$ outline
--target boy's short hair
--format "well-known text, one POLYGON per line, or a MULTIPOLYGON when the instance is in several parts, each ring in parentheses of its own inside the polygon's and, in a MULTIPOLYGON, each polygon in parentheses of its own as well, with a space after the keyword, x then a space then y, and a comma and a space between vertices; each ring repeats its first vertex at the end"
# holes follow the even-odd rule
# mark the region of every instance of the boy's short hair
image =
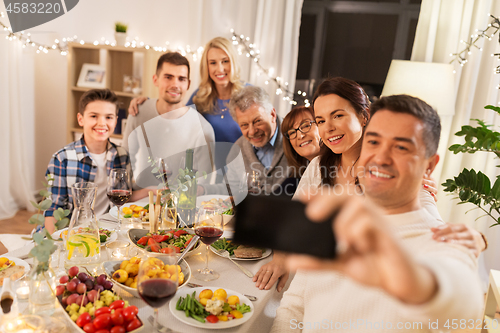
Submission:
POLYGON ((159 74, 163 65, 163 63, 169 63, 176 66, 187 66, 188 72, 188 79, 189 81, 190 73, 190 67, 188 59, 180 54, 179 52, 168 52, 164 54, 158 59, 156 71, 156 75, 160 75, 159 74))
POLYGON ((117 97, 114 92, 109 89, 93 89, 84 93, 80 99, 79 104, 79 113, 83 116, 85 110, 88 104, 95 101, 103 101, 108 102, 116 106, 116 114, 118 114, 119 101, 117 97))

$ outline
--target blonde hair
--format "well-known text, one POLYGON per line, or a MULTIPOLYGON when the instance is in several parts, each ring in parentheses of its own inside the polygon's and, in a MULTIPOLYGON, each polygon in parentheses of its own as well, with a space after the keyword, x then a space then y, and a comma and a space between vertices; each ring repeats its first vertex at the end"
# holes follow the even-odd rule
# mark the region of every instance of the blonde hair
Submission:
POLYGON ((200 63, 200 70, 201 82, 197 93, 193 100, 196 105, 198 111, 201 113, 215 114, 215 110, 214 108, 215 102, 218 97, 216 87, 214 82, 210 77, 208 69, 208 51, 213 48, 218 48, 224 51, 228 56, 230 60, 231 70, 229 77, 231 84, 231 94, 235 93, 243 88, 243 84, 240 80, 240 68, 236 60, 236 55, 234 49, 231 44, 230 41, 223 37, 216 37, 208 42, 204 50, 200 63))

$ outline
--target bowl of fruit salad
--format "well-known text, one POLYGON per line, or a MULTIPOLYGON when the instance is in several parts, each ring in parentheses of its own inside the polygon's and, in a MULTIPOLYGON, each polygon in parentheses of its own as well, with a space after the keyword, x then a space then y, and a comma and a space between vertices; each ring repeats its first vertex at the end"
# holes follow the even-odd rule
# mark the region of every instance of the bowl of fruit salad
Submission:
POLYGON ((60 277, 59 284, 56 288, 56 294, 60 304, 69 318, 73 326, 79 331, 90 333, 105 329, 112 332, 137 332, 141 330, 143 326, 142 321, 137 317, 138 309, 134 306, 129 306, 128 301, 125 301, 111 291, 113 284, 104 273, 98 276, 84 272, 80 272, 79 268, 75 266, 68 269, 68 274, 60 277))
MULTIPOLYGON (((107 261, 102 264, 104 270, 106 274, 113 283, 134 296, 138 298, 140 297, 137 290, 137 276, 141 259, 137 257, 135 257, 122 261, 107 261)), ((179 288, 185 286, 190 279, 191 275, 191 271, 190 267, 184 259, 177 265, 169 265, 173 267, 165 267, 164 269, 169 275, 177 274, 179 282, 179 288)))

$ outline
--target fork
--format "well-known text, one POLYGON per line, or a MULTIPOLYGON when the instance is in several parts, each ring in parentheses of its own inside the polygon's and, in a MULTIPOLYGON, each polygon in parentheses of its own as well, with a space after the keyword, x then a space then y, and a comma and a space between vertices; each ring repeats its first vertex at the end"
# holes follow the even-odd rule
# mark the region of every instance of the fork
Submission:
MULTIPOLYGON (((154 327, 154 329, 161 333, 179 333, 171 329, 163 325, 158 322, 156 327, 154 327)), ((154 324, 154 318, 151 314, 148 318, 148 320, 153 326, 154 324)))
MULTIPOLYGON (((191 288, 204 287, 201 285, 189 282, 186 285, 191 288)), ((257 297, 249 295, 244 294, 245 298, 246 297, 251 301, 257 301, 258 299, 257 297)))
POLYGON ((214 251, 218 252, 217 253, 225 258, 229 259, 232 262, 249 277, 251 278, 255 275, 247 269, 242 266, 232 259, 228 251, 223 249, 218 249, 214 251))

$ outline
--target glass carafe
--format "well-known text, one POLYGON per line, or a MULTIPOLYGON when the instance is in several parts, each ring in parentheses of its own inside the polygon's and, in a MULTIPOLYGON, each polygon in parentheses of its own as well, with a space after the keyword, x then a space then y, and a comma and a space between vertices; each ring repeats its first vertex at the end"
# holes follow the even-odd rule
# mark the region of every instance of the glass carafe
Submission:
POLYGON ((165 196, 165 201, 164 201, 161 213, 161 221, 162 221, 160 229, 164 230, 169 229, 176 229, 179 225, 178 216, 177 214, 178 198, 176 194, 168 191, 165 196))
POLYGON ((94 183, 88 182, 81 182, 73 184, 71 188, 73 197, 74 207, 67 235, 65 239, 66 250, 65 265, 68 266, 81 265, 98 264, 100 260, 100 242, 99 231, 94 210, 94 203, 96 195, 97 187, 94 183))

